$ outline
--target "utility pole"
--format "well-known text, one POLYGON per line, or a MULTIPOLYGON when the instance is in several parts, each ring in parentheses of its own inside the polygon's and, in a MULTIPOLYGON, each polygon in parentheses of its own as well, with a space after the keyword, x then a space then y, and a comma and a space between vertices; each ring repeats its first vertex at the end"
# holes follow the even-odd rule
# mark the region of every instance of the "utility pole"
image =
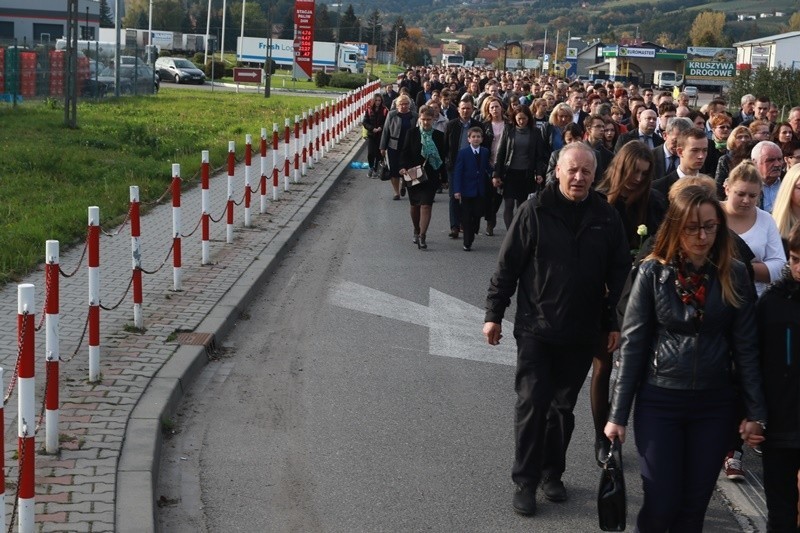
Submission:
POLYGON ((220 61, 224 63, 224 55, 225 37, 226 15, 226 4, 227 0, 223 0, 222 28, 220 48, 219 47, 220 53, 220 61))
POLYGON ((151 53, 152 55, 153 35, 152 27, 153 9, 153 0, 150 0, 149 4, 148 27, 148 37, 147 58, 147 62, 149 65, 153 65, 151 53))
MULTIPOLYGON (((210 34, 211 5, 211 0, 208 0, 207 21, 206 33, 205 38, 205 47, 204 62, 204 66, 208 61, 208 54, 210 34)), ((212 58, 213 61, 213 55, 212 58)))
POLYGON ((64 118, 65 126, 74 130, 77 126, 76 106, 77 102, 77 70, 78 4, 78 0, 68 0, 67 7, 67 59, 66 64, 67 72, 64 113, 64 118))
POLYGON ((271 15, 272 9, 271 0, 269 0, 267 4, 267 34, 266 38, 267 42, 267 47, 265 58, 265 78, 264 97, 268 99, 271 95, 271 79, 272 57, 272 19, 271 15))

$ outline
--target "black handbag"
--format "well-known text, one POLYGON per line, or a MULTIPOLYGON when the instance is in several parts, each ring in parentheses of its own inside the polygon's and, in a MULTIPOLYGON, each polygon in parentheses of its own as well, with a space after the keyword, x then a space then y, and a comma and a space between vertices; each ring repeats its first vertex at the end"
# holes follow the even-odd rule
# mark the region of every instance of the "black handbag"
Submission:
POLYGON ((599 526, 602 531, 624 531, 626 526, 626 495, 621 452, 621 444, 615 439, 612 444, 607 459, 603 462, 597 498, 599 526))

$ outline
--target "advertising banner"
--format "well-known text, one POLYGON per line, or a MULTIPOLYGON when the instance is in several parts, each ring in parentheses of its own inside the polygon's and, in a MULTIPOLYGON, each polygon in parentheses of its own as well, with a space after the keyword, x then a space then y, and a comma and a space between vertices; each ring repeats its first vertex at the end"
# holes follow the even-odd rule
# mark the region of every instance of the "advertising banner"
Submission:
POLYGON ((688 47, 685 74, 686 83, 702 85, 718 85, 731 82, 735 74, 736 50, 732 48, 694 47, 688 47))
POLYGON ((294 76, 300 79, 304 78, 309 80, 313 75, 313 68, 314 22, 315 4, 315 0, 295 0, 295 14, 294 18, 295 26, 294 49, 294 76))

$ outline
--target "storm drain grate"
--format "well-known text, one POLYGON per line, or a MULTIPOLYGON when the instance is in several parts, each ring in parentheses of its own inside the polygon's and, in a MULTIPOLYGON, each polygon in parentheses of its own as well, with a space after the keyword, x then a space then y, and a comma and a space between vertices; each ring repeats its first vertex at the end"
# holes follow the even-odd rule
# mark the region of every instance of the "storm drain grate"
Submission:
POLYGON ((206 349, 212 349, 214 345, 214 333, 190 332, 181 332, 177 334, 176 339, 179 344, 186 345, 198 345, 206 347, 206 349))

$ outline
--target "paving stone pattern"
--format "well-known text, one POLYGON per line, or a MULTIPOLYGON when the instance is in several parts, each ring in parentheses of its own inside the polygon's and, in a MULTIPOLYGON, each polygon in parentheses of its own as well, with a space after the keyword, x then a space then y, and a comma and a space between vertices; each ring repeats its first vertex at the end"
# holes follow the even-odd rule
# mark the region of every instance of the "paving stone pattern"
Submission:
MULTIPOLYGON (((244 204, 235 207, 234 244, 225 244, 225 219, 211 225, 211 266, 201 266, 201 229, 182 239, 183 291, 173 292, 172 257, 156 274, 143 276, 143 301, 144 333, 129 331, 133 323, 132 292, 128 293, 117 310, 101 311, 100 383, 88 383, 88 338, 84 338, 74 358, 61 364, 59 454, 44 454, 45 429, 43 419, 36 435, 36 531, 114 531, 117 464, 128 417, 153 376, 179 347, 173 336, 177 330, 193 331, 249 266, 259 259, 259 255, 303 205, 314 200, 315 185, 337 177, 332 172, 354 145, 362 140, 354 129, 296 183, 291 180, 290 190, 284 193, 282 171, 277 203, 269 197, 267 214, 259 215, 259 194, 252 195, 252 228, 244 228, 244 204)), ((129 224, 118 228, 104 228, 101 209, 101 303, 108 308, 120 301, 131 278, 131 244, 129 224)), ((86 258, 74 278, 60 277, 60 349, 62 361, 70 358, 81 340, 88 309, 86 258)), ((161 204, 148 207, 141 220, 142 268, 152 272, 163 262, 171 246, 172 206, 168 195, 161 204)), ((17 285, 9 284, 0 289, 0 364, 5 370, 3 389, 8 388, 17 356, 17 285)), ((16 389, 5 406, 6 520, 10 522, 18 478, 17 449, 17 393, 16 389)), ((183 234, 191 233, 200 218, 201 191, 197 178, 184 178, 195 184, 182 194, 183 234)), ((211 166, 223 169, 212 177, 210 187, 211 216, 217 219, 225 209, 227 181, 225 161, 211 161, 211 166)), ((36 333, 36 413, 41 412, 45 382, 44 327, 36 333)), ((23 281, 36 284, 36 324, 40 323, 44 297, 44 265, 23 281)), ((76 268, 83 250, 83 244, 66 250, 62 244, 60 266, 67 274, 76 268)), ((238 163, 235 174, 235 200, 241 199, 244 189, 245 163, 238 163)), ((255 143, 250 175, 254 189, 260 177, 260 160, 255 143)), ((165 165, 164 189, 169 185, 171 168, 165 165)), ((268 169, 272 169, 272 151, 267 152, 268 169)), ((279 149, 279 165, 283 160, 283 146, 279 149)))

